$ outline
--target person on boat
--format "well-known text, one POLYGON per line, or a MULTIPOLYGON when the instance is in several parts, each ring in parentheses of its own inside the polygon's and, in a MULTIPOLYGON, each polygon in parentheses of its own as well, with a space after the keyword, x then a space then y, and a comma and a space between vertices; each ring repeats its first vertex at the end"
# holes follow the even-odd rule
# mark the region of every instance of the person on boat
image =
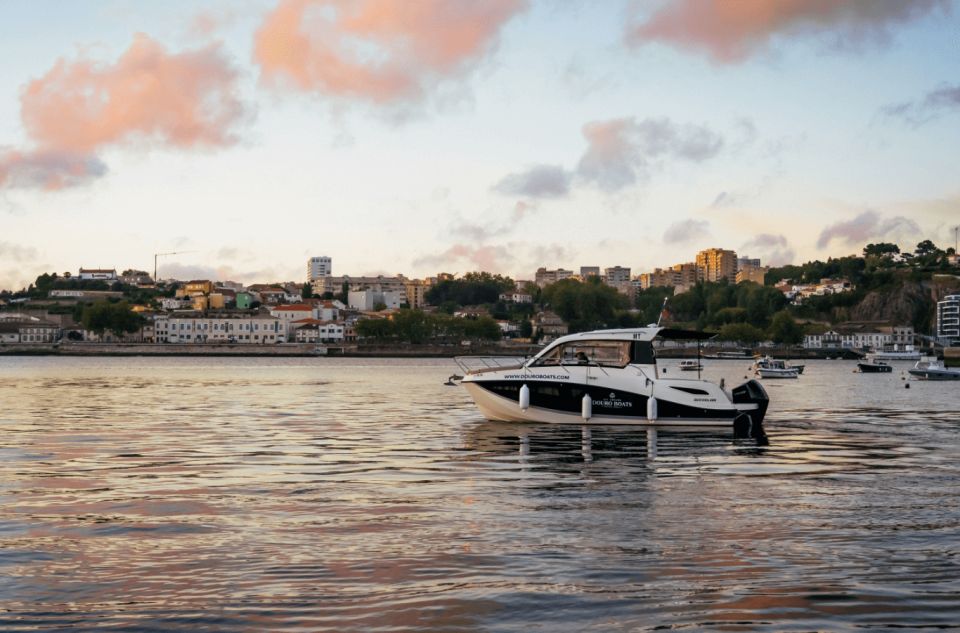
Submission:
POLYGON ((589 360, 586 354, 582 351, 578 351, 576 354, 576 358, 579 365, 585 365, 589 363, 589 360))

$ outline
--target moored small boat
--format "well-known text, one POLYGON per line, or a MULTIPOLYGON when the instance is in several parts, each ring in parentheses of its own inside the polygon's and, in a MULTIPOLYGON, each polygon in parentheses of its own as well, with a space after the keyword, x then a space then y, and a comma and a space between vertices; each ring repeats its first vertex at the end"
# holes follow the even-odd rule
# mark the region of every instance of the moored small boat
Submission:
POLYGON ((803 373, 805 365, 801 364, 794 365, 782 360, 777 361, 769 356, 764 356, 755 360, 753 367, 754 371, 759 372, 760 369, 767 369, 773 367, 779 367, 781 364, 783 368, 795 370, 798 375, 803 373))
POLYGON ((888 373, 892 372, 892 367, 888 364, 882 361, 862 361, 857 363, 860 373, 888 373))
POLYGON ((702 364, 697 360, 682 360, 679 364, 679 369, 683 371, 699 371, 703 369, 702 364))
POLYGON ((770 359, 757 366, 757 373, 763 378, 797 378, 800 372, 797 368, 788 366, 783 360, 770 359))

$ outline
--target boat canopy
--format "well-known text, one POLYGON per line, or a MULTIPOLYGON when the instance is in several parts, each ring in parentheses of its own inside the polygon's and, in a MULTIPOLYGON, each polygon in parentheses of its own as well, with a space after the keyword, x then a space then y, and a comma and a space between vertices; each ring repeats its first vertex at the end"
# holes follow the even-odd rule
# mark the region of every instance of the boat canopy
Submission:
MULTIPOLYGON (((629 362, 641 364, 651 364, 655 362, 652 341, 656 338, 671 340, 707 340, 716 335, 698 331, 656 327, 600 330, 577 333, 561 337, 547 346, 531 360, 530 364, 564 364, 564 356, 574 355, 582 347, 587 346, 600 348, 610 346, 611 342, 626 344, 618 355, 620 367, 629 362), (597 346, 589 346, 596 341, 597 346)), ((594 352, 586 354, 590 361, 594 360, 594 352)))

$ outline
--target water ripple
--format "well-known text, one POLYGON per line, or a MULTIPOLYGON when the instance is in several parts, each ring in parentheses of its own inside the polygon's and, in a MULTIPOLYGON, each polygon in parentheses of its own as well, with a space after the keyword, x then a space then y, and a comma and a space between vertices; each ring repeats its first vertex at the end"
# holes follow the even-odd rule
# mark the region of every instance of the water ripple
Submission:
MULTIPOLYGON (((960 416, 960 393, 952 385, 906 382, 898 374, 873 378, 852 373, 848 362, 811 362, 801 380, 772 385, 767 447, 719 433, 658 432, 657 438, 630 428, 503 424, 481 420, 464 392, 440 384, 454 369, 446 360, 268 359, 75 359, 2 357, 0 366, 0 626, 0 630, 447 631, 717 630, 724 631, 948 629, 960 622, 960 416)), ((738 380, 744 368, 714 362, 705 370, 710 379, 738 380)))

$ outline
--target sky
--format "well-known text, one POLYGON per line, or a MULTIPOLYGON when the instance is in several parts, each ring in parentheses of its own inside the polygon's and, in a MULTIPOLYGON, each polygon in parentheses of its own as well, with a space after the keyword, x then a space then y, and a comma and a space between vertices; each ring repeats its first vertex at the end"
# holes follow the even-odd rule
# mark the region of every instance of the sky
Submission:
POLYGON ((529 280, 537 267, 629 266, 635 274, 691 260, 703 248, 723 246, 776 266, 856 253, 868 242, 893 241, 908 249, 927 237, 942 247, 952 246, 960 215, 960 1, 956 0, 648 0, 236 0, 229 2, 110 0, 12 0, 0 4, 4 64, 0 65, 0 289, 20 289, 44 272, 75 272, 81 267, 153 270, 154 253, 178 253, 159 257, 159 276, 256 282, 304 280, 309 256, 331 256, 334 275, 403 274, 413 278, 483 269, 529 280))

